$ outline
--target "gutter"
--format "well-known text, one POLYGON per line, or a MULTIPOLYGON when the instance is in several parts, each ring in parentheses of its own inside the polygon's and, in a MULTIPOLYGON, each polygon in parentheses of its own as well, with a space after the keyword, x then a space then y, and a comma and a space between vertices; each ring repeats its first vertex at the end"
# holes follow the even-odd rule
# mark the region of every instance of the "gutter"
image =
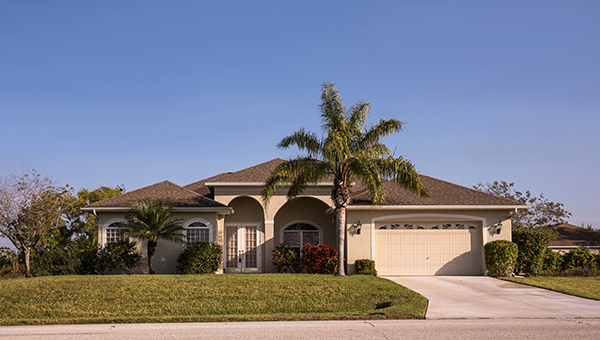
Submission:
POLYGON ((346 210, 501 210, 526 209, 531 208, 531 206, 521 205, 516 206, 514 205, 388 205, 384 206, 372 205, 349 205, 346 210))
MULTIPOLYGON (((225 215, 229 215, 234 213, 233 207, 173 207, 173 212, 214 212, 225 215)), ((127 212, 132 208, 128 207, 107 207, 85 208, 85 207, 81 210, 88 212, 93 212, 97 217, 97 212, 127 212)))

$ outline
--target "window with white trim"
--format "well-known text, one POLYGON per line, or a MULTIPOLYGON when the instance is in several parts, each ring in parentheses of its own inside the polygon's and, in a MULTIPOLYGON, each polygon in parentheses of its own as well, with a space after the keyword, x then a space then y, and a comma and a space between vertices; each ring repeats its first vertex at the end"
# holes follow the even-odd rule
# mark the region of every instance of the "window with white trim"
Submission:
POLYGON ((301 254, 301 249, 305 244, 318 245, 320 238, 319 229, 311 225, 304 223, 297 223, 291 225, 284 229, 283 234, 283 243, 290 246, 297 254, 301 254))
POLYGON ((127 240, 127 237, 123 234, 129 229, 121 227, 122 226, 122 222, 114 222, 109 225, 106 229, 106 243, 115 243, 121 241, 127 240))
POLYGON ((184 238, 186 245, 190 245, 197 242, 210 242, 210 237, 209 228, 206 224, 202 222, 197 221, 190 224, 184 228, 184 238))

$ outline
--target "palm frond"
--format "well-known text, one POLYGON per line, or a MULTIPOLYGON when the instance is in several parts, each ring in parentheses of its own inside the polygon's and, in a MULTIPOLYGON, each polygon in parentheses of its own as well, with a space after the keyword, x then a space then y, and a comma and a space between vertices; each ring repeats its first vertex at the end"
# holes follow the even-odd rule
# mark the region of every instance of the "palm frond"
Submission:
POLYGON ((306 150, 308 154, 314 157, 318 155, 320 150, 321 143, 315 133, 306 132, 304 128, 300 128, 298 131, 291 135, 284 138, 277 146, 278 148, 285 149, 292 145, 296 145, 300 150, 306 150))
POLYGON ((397 184, 414 192, 418 197, 429 197, 429 193, 422 183, 419 175, 412 163, 401 156, 397 158, 391 156, 386 158, 377 160, 377 162, 380 173, 383 178, 390 179, 394 181, 397 184))

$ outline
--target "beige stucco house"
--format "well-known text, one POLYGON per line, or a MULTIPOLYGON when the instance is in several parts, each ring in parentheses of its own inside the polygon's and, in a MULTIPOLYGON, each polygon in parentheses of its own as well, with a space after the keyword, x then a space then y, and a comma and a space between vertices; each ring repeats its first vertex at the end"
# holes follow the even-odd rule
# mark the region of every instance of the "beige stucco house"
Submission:
MULTIPOLYGON (((321 183, 306 190, 305 195, 292 201, 287 201, 284 190, 278 193, 265 206, 260 195, 263 184, 282 159, 276 159, 236 172, 224 173, 184 186, 165 181, 89 205, 84 209, 97 214, 99 221, 98 237, 99 247, 123 237, 119 226, 133 202, 147 198, 161 200, 174 207, 174 216, 183 218, 186 242, 209 241, 223 245, 222 273, 244 273, 275 272, 270 259, 274 247, 282 242, 298 248, 307 243, 316 244, 324 243, 336 248, 335 229, 330 198, 332 183, 321 183)), ((426 176, 420 176, 431 197, 421 198, 391 182, 385 182, 386 199, 383 205, 373 206, 367 190, 358 182, 353 188, 353 201, 347 210, 346 244, 347 273, 354 273, 354 261, 358 259, 373 259, 380 275, 483 275, 485 271, 483 244, 498 239, 511 239, 510 212, 527 207, 521 203, 491 195, 426 176)), ((183 245, 160 241, 153 265, 157 273, 175 273, 177 257, 183 245)), ((140 242, 140 252, 145 255, 145 245, 140 242)))

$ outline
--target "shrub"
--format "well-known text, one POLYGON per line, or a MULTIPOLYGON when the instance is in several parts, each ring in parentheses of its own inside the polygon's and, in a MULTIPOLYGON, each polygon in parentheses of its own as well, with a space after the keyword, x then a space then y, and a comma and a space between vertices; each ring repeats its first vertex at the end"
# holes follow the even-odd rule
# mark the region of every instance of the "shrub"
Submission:
POLYGON ((214 273, 217 271, 222 260, 222 248, 218 243, 201 242, 197 242, 187 246, 183 251, 182 251, 177 260, 177 271, 182 274, 193 274, 214 273))
POLYGON ((13 262, 16 261, 17 257, 16 253, 9 248, 7 247, 0 247, 0 269, 6 267, 11 267, 13 266, 13 262))
POLYGON ((543 257, 550 241, 550 236, 546 233, 540 230, 534 229, 513 229, 512 234, 513 242, 518 246, 517 267, 519 271, 529 275, 537 275, 540 271, 542 269, 543 257))
POLYGON ((35 257, 33 257, 35 264, 32 269, 32 274, 35 276, 45 276, 68 275, 75 275, 80 273, 81 260, 75 247, 75 246, 71 244, 65 247, 58 247, 50 249, 38 250, 35 257))
POLYGON ((370 275, 377 276, 377 272, 375 268, 375 262, 371 260, 367 259, 360 259, 355 261, 355 272, 356 274, 365 275, 370 275))
POLYGON ((141 270, 141 257, 135 248, 135 242, 125 240, 120 242, 109 243, 98 252, 99 261, 97 265, 96 273, 101 274, 106 270, 113 273, 116 269, 122 269, 127 274, 134 274, 134 268, 139 267, 141 270))
POLYGON ((559 253, 551 250, 552 249, 546 249, 543 259, 542 269, 545 273, 550 274, 556 273, 562 269, 563 260, 563 256, 559 253))
POLYGON ((490 276, 498 277, 509 276, 514 272, 516 261, 518 254, 518 248, 515 243, 505 240, 497 240, 489 242, 484 246, 486 263, 488 271, 490 276))
POLYGON ((337 251, 329 246, 324 244, 321 244, 317 246, 313 246, 307 243, 302 249, 302 261, 305 266, 306 273, 317 274, 335 274, 337 269, 337 251))
POLYGON ((289 245, 281 244, 276 246, 271 257, 272 262, 274 266, 278 273, 301 273, 304 267, 296 251, 292 249, 289 245))
POLYGON ((588 248, 579 247, 579 248, 574 249, 564 255, 563 270, 568 271, 574 271, 584 269, 594 270, 596 268, 595 257, 588 248))

